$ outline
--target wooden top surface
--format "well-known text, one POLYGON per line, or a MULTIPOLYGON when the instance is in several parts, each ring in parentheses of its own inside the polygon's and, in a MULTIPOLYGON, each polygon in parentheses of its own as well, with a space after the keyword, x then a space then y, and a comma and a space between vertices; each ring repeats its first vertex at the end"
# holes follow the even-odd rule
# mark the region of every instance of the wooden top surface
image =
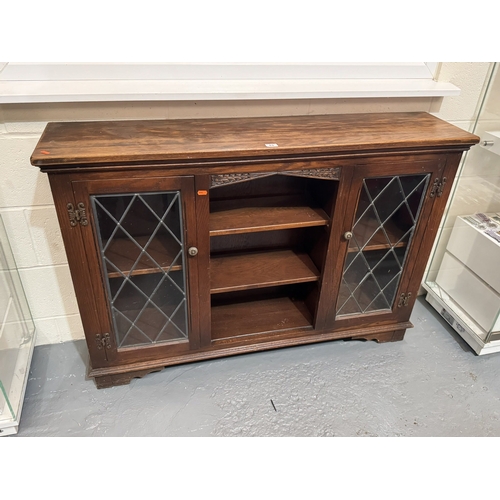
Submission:
POLYGON ((230 158, 257 157, 369 151, 427 149, 446 147, 466 149, 479 141, 478 137, 426 113, 409 113, 359 114, 250 118, 110 121, 49 123, 46 128, 31 158, 32 165, 44 167, 67 165, 168 162, 179 160, 204 160, 230 158))

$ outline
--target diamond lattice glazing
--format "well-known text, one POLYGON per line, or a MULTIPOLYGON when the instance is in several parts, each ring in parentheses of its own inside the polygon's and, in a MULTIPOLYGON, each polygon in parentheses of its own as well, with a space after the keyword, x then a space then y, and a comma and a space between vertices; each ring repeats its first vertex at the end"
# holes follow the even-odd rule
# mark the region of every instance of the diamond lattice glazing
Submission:
POLYGON ((337 315, 359 314, 391 309, 399 283, 404 262, 415 227, 422 200, 427 186, 429 175, 400 176, 365 179, 362 188, 346 261, 337 306, 337 315))
POLYGON ((148 344, 184 339, 188 337, 186 293, 184 267, 182 219, 179 191, 150 194, 140 193, 125 195, 110 195, 92 196, 92 203, 97 222, 100 249, 108 285, 108 295, 111 308, 117 343, 119 347, 148 344))

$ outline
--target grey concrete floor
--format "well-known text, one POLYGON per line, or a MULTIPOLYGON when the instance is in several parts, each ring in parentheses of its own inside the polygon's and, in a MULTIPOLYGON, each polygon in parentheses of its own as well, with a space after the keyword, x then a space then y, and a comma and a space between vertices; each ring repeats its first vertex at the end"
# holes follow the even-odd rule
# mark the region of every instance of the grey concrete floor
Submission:
POLYGON ((337 341, 239 356, 172 367, 132 381, 130 385, 97 390, 92 380, 86 379, 87 354, 84 342, 73 342, 35 348, 18 436, 402 436, 500 436, 500 353, 478 357, 423 299, 419 297, 411 318, 415 328, 408 330, 403 341, 383 344, 360 341, 337 341))

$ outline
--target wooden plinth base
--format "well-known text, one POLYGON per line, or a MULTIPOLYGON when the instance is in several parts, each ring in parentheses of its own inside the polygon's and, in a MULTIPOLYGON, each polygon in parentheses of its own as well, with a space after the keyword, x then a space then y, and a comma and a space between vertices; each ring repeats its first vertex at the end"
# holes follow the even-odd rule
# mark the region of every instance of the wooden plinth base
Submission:
MULTIPOLYGON (((205 359, 209 359, 224 356, 219 353, 202 353, 197 357, 194 356, 175 359, 165 360, 163 365, 159 366, 158 365, 139 370, 134 370, 123 373, 107 374, 100 375, 93 374, 91 369, 90 376, 94 378, 97 388, 101 389, 119 385, 127 385, 135 378, 141 378, 150 373, 157 372, 168 366, 187 363, 194 361, 199 361, 205 359)), ((374 340, 379 343, 392 342, 403 340, 406 328, 385 332, 373 333, 369 332, 359 335, 354 335, 348 338, 342 337, 333 338, 329 339, 325 338, 315 340, 342 340, 374 340)), ((247 351, 248 352, 286 346, 278 344, 274 346, 250 346, 242 350, 235 351, 227 350, 225 355, 241 354, 247 351)), ((401 324, 405 326, 412 327, 411 323, 401 324)), ((304 344, 311 343, 312 339, 308 341, 303 341, 304 344)), ((299 341, 294 343, 290 342, 290 345, 298 345, 299 341)), ((96 369, 93 373, 101 371, 96 369)))
POLYGON ((150 373, 161 371, 164 367, 150 369, 110 375, 99 376, 95 376, 94 378, 96 386, 99 389, 110 388, 108 387, 123 385, 128 385, 132 379, 137 378, 141 378, 150 373))
POLYGON ((401 330, 396 330, 388 332, 374 334, 360 335, 362 336, 352 337, 353 340, 374 340, 379 343, 392 342, 399 341, 403 340, 405 333, 405 329, 401 330))

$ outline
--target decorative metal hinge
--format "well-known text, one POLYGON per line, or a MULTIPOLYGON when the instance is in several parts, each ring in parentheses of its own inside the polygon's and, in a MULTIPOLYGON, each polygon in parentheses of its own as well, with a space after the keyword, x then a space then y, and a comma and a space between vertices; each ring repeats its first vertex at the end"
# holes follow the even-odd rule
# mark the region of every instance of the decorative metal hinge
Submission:
POLYGON ((402 293, 400 297, 399 302, 397 307, 399 308, 408 306, 409 301, 412 295, 411 291, 409 294, 402 293))
POLYGON ((429 196, 432 198, 436 196, 441 197, 443 193, 444 186, 448 178, 444 177, 443 176, 442 180, 438 178, 435 179, 432 186, 431 191, 429 196))
POLYGON ((106 333, 102 335, 100 334, 96 334, 96 340, 97 348, 100 350, 104 348, 107 349, 111 349, 110 333, 106 333))
POLYGON ((77 208, 75 211, 73 204, 69 203, 67 204, 67 208, 71 226, 74 227, 79 223, 83 226, 89 225, 86 214, 86 210, 84 205, 81 201, 77 206, 77 208))

